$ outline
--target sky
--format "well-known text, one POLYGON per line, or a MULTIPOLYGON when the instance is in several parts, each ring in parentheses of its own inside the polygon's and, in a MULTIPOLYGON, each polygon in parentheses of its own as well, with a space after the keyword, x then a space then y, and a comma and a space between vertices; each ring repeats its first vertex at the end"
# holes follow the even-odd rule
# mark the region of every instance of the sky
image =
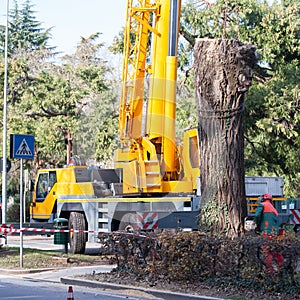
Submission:
MULTIPOLYGON (((119 32, 125 24, 125 14, 126 0, 31 0, 35 12, 36 20, 42 22, 41 27, 46 29, 51 28, 52 39, 49 41, 50 46, 57 46, 56 50, 66 54, 70 54, 74 52, 77 44, 80 40, 80 37, 87 37, 94 33, 99 32, 103 33, 99 39, 109 46, 113 39, 119 32)), ((6 8, 6 0, 0 0, 0 24, 5 24, 6 8)), ((14 7, 14 0, 9 0, 10 9, 14 7)), ((19 5, 25 0, 18 0, 19 5)))

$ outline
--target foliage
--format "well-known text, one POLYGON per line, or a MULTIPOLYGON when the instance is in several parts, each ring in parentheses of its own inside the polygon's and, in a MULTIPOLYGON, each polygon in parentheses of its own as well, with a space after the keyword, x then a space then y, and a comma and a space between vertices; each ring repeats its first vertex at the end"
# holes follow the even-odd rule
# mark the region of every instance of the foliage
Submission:
MULTIPOLYGON (((68 130, 75 135, 81 136, 78 130, 83 119, 90 113, 89 109, 95 105, 96 99, 103 99, 99 96, 106 91, 109 81, 105 78, 108 71, 107 63, 99 57, 99 50, 104 45, 97 42, 99 34, 95 34, 86 39, 82 38, 74 54, 62 58, 59 66, 56 61, 51 60, 54 53, 48 49, 18 51, 11 57, 9 69, 10 73, 8 84, 12 87, 9 91, 8 100, 11 105, 8 115, 11 133, 20 132, 27 134, 34 134, 38 153, 38 159, 47 163, 48 166, 61 166, 66 162, 65 137, 68 130)), ((93 125, 101 123, 102 112, 100 108, 93 125)), ((95 142, 97 135, 88 138, 87 148, 92 148, 90 141, 95 142)), ((109 102, 111 98, 107 97, 104 101, 109 102)), ((100 107, 105 103, 98 101, 100 107)), ((111 114, 106 111, 106 115, 111 114)))
MULTIPOLYGON (((30 0, 26 0, 23 4, 21 8, 19 8, 18 1, 14 0, 14 5, 13 9, 9 13, 9 35, 8 56, 12 55, 16 51, 21 51, 31 49, 39 49, 47 47, 48 42, 51 36, 50 33, 51 29, 45 29, 41 28, 41 22, 37 21, 33 10, 33 6, 30 0)), ((4 53, 4 40, 5 28, 1 27, 0 30, 0 52, 4 53)))
POLYGON ((218 202, 216 200, 212 200, 208 202, 201 208, 201 230, 208 232, 213 229, 215 225, 217 229, 220 227, 219 220, 219 216, 221 212, 222 212, 224 208, 218 206, 218 202))
MULTIPOLYGON (((30 170, 31 178, 35 178, 35 173, 38 167, 62 167, 66 162, 66 148, 65 141, 66 135, 69 131, 73 139, 73 155, 78 154, 90 158, 96 158, 96 147, 97 139, 102 145, 101 129, 110 130, 111 133, 116 133, 115 114, 117 98, 112 69, 102 57, 103 43, 99 42, 100 33, 96 33, 87 38, 82 38, 78 44, 75 53, 58 58, 53 48, 46 47, 50 37, 50 29, 45 30, 40 27, 41 23, 37 21, 31 3, 27 0, 20 10, 17 2, 9 15, 10 26, 8 78, 8 133, 31 134, 35 136, 35 161, 25 161, 26 165, 30 170), (86 128, 91 125, 91 129, 87 132, 81 132, 81 128, 86 128), (108 118, 112 118, 114 122, 103 122, 108 118), (108 124, 113 127, 108 129, 108 124)), ((8 176, 8 195, 16 196, 17 191, 14 185, 18 185, 17 181, 10 178, 18 178, 18 161, 14 161, 8 176)), ((99 159, 107 159, 111 154, 115 143, 111 143, 111 148, 107 149, 101 148, 101 155, 98 155, 99 159)), ((1 56, 0 67, 0 78, 4 79, 4 60, 1 56)), ((3 33, 0 37, 0 47, 3 53, 4 38, 3 33)), ((2 86, 0 94, 3 94, 2 86)))
MULTIPOLYGON (((270 174, 274 174, 280 176, 284 175, 288 195, 295 196, 293 192, 299 183, 299 175, 300 166, 297 158, 299 155, 299 108, 299 99, 300 86, 296 79, 300 76, 298 63, 294 62, 282 67, 279 73, 274 75, 268 82, 268 88, 266 85, 253 89, 250 94, 254 96, 257 101, 252 108, 248 102, 246 110, 250 120, 247 129, 249 136, 247 139, 248 146, 246 150, 249 158, 246 162, 246 166, 250 170, 249 175, 257 174, 261 175, 270 174), (257 110, 254 107, 260 106, 257 110)), ((250 97, 249 101, 254 101, 250 97)))
POLYGON ((298 101, 300 88, 299 81, 299 66, 300 50, 299 46, 300 32, 300 17, 298 11, 298 3, 292 2, 287 6, 273 5, 267 15, 262 20, 260 30, 257 35, 258 41, 263 47, 261 51, 263 60, 269 63, 266 76, 269 77, 266 82, 258 83, 254 86, 249 95, 246 110, 246 146, 246 156, 247 154, 246 166, 249 174, 272 175, 283 176, 285 180, 285 191, 290 196, 296 196, 295 192, 296 188, 299 184, 299 176, 300 166, 298 162, 299 150, 299 105, 298 101))
POLYGON ((182 10, 181 25, 181 33, 185 40, 181 39, 180 54, 184 54, 181 66, 192 65, 192 54, 195 38, 226 38, 237 39, 255 45, 260 55, 260 61, 255 72, 255 80, 253 86, 247 96, 245 107, 245 166, 247 175, 278 176, 285 176, 285 192, 290 196, 295 196, 296 187, 299 183, 299 166, 297 158, 299 154, 299 100, 299 86, 300 26, 299 3, 293 0, 270 4, 254 0, 241 0, 230 2, 223 0, 213 2, 203 1, 188 1, 182 10))
POLYGON ((78 46, 74 55, 62 58, 62 64, 58 65, 50 60, 52 53, 48 50, 36 50, 19 53, 12 58, 11 63, 13 70, 12 74, 9 79, 10 85, 14 87, 10 93, 10 101, 13 105, 9 111, 10 125, 10 131, 34 134, 36 138, 36 145, 38 150, 39 160, 45 161, 50 166, 60 166, 65 163, 65 136, 69 130, 71 133, 75 133, 82 116, 85 116, 85 110, 101 93, 106 90, 106 81, 105 76, 107 69, 104 62, 97 56, 97 52, 103 45, 95 43, 99 35, 94 35, 86 39, 82 39, 78 46))
MULTIPOLYGON (((13 202, 7 209, 7 222, 14 223, 19 223, 20 221, 20 201, 19 190, 12 192, 12 191, 16 186, 16 184, 14 184, 8 183, 8 191, 10 195, 14 195, 13 198, 13 202)), ((28 191, 25 195, 25 199, 23 199, 24 203, 25 209, 23 212, 24 215, 25 212, 25 216, 23 215, 23 221, 24 219, 26 223, 30 221, 30 204, 32 200, 31 195, 28 191)))
POLYGON ((108 102, 112 101, 112 96, 108 94, 112 80, 107 79, 107 74, 110 74, 110 69, 107 64, 100 56, 100 50, 104 45, 98 42, 99 35, 98 33, 86 38, 82 38, 77 47, 76 51, 73 55, 69 55, 62 58, 62 64, 59 68, 59 70, 55 69, 55 74, 62 74, 63 82, 67 82, 67 93, 62 93, 62 98, 58 103, 69 100, 72 106, 68 111, 68 120, 73 122, 66 125, 62 132, 66 132, 66 128, 69 129, 74 139, 73 154, 78 154, 87 158, 94 158, 96 150, 95 146, 97 138, 97 128, 102 124, 103 120, 108 113, 107 110, 111 111, 111 107, 108 102))
POLYGON ((14 197, 14 202, 9 208, 8 206, 7 215, 7 221, 10 222, 16 222, 18 223, 20 219, 20 207, 18 199, 18 197, 14 197))
POLYGON ((250 288, 260 289, 266 292, 279 292, 283 294, 299 293, 300 289, 299 277, 294 275, 300 258, 300 240, 293 234, 288 234, 282 238, 247 237, 235 239, 221 238, 205 235, 200 232, 173 232, 167 231, 157 234, 140 235, 136 233, 121 232, 108 234, 99 233, 100 242, 105 246, 104 251, 110 254, 116 254, 118 265, 116 273, 129 272, 137 278, 142 277, 150 282, 161 281, 187 282, 191 283, 201 281, 217 285, 236 286, 240 288, 250 288), (282 253, 285 262, 274 266, 274 273, 270 275, 270 270, 266 267, 265 252, 266 247, 270 252, 282 253))
POLYGON ((184 130, 197 127, 196 104, 194 100, 193 95, 190 94, 190 90, 182 86, 183 87, 178 90, 178 95, 176 109, 176 135, 179 140, 182 139, 184 130))
MULTIPOLYGON (((28 133, 32 134, 34 128, 39 128, 39 126, 30 122, 26 117, 23 111, 19 111, 15 105, 23 106, 23 108, 30 107, 31 103, 24 104, 23 98, 31 87, 36 86, 37 82, 36 75, 36 71, 41 66, 40 62, 49 57, 47 48, 45 48, 50 37, 50 30, 44 30, 40 27, 41 23, 36 21, 30 1, 26 1, 20 9, 16 1, 14 1, 15 6, 9 13, 9 38, 8 53, 9 57, 8 76, 8 112, 7 125, 9 133, 28 133)), ((8 196, 16 197, 19 185, 18 180, 18 165, 13 162, 11 170, 8 175, 8 188, 7 192, 8 196)), ((0 61, 0 78, 4 81, 4 34, 5 28, 1 27, 0 32, 0 50, 1 54, 0 61)), ((1 99, 3 99, 3 85, 0 89, 1 99)), ((1 120, 3 118, 1 110, 1 120)))

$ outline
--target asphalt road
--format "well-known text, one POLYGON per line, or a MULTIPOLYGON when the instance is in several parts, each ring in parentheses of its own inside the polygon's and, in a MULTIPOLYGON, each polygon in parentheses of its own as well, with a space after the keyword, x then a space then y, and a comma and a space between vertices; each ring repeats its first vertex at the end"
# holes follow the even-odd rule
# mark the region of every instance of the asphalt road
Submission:
MULTIPOLYGON (((89 288, 72 286, 73 293, 68 293, 70 287, 63 284, 52 283, 48 282, 34 281, 29 279, 5 277, 0 275, 0 299, 7 300, 12 300, 10 299, 19 300, 17 299, 38 300, 50 299, 57 300, 64 300, 69 299, 68 296, 73 296, 74 299, 87 300, 98 300, 100 299, 111 300, 130 299, 130 297, 123 295, 115 295, 99 290, 89 288)), ((136 299, 135 297, 131 297, 131 299, 136 299)))

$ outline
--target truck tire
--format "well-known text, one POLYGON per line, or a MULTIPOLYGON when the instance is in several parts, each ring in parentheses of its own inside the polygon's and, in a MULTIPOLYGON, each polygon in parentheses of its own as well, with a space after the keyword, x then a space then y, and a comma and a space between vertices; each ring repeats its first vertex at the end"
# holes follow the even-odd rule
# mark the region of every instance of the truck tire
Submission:
MULTIPOLYGON (((70 244, 70 252, 73 254, 83 254, 85 253, 86 241, 86 236, 85 232, 70 232, 69 240, 70 244)), ((76 212, 71 212, 69 220, 69 229, 78 230, 85 230, 85 221, 84 216, 82 213, 76 212)))
POLYGON ((119 230, 124 231, 122 230, 133 231, 137 228, 137 219, 135 213, 126 213, 121 219, 119 226, 119 230))

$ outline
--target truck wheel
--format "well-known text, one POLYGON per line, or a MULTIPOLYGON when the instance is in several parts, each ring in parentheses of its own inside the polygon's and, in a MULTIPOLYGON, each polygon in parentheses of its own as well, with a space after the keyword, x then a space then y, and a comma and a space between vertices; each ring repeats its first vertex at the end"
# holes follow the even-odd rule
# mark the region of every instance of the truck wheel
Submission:
POLYGON ((136 229, 137 227, 137 222, 136 215, 133 213, 126 213, 121 219, 119 227, 119 230, 125 230, 132 231, 136 229))
MULTIPOLYGON (((70 252, 73 254, 83 254, 85 253, 86 241, 86 237, 85 232, 70 232, 69 243, 70 241, 70 252)), ((69 220, 69 229, 78 230, 85 230, 85 221, 84 216, 82 213, 76 212, 71 212, 69 220)))

